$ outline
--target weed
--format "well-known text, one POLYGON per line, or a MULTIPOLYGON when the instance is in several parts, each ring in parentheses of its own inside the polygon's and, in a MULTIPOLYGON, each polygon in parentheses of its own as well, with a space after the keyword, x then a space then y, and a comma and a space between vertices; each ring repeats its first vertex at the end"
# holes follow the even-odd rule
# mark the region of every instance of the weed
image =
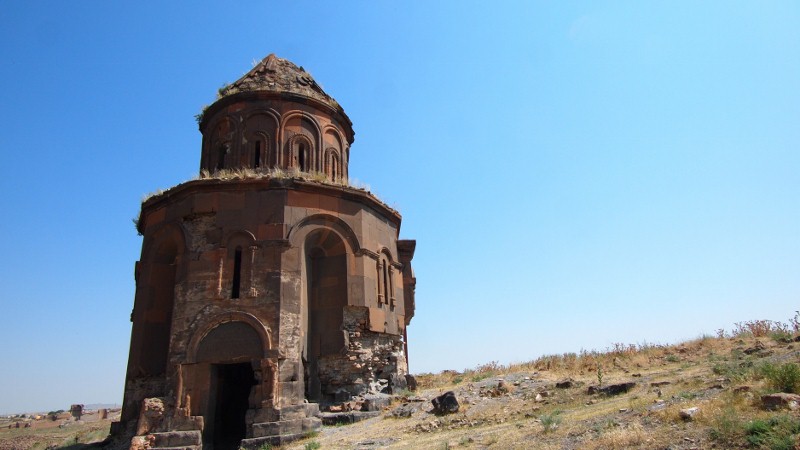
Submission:
POLYGON ((743 434, 741 421, 735 408, 729 405, 722 410, 721 414, 716 415, 713 419, 710 435, 712 440, 716 441, 722 444, 726 444, 731 445, 739 441, 743 434))
POLYGON ((787 330, 777 330, 770 333, 770 338, 775 341, 781 343, 791 343, 793 340, 793 335, 787 330))
POLYGON ((544 433, 548 433, 556 430, 561 422, 560 410, 555 410, 547 414, 542 414, 539 418, 542 425, 544 433))
POLYGON ((209 105, 204 105, 201 109, 200 113, 196 114, 194 117, 198 125, 199 124, 203 121, 204 116, 209 105))
POLYGON ((489 435, 483 442, 483 444, 487 446, 490 446, 498 442, 498 440, 497 436, 493 435, 489 435))
POLYGON ((767 380, 770 387, 776 391, 790 393, 800 393, 800 366, 794 363, 788 363, 777 366, 771 363, 765 363, 760 368, 760 370, 767 380))
POLYGON ((800 333, 800 311, 795 311, 795 316, 791 319, 790 320, 790 324, 794 333, 795 334, 800 333))
POLYGON ((414 393, 406 388, 404 388, 395 393, 394 395, 399 398, 407 399, 413 396, 415 394, 414 393))
POLYGON ((675 363, 680 361, 680 358, 676 355, 670 354, 665 357, 665 361, 672 363, 675 363))
POLYGON ((745 434, 747 443, 754 447, 767 448, 774 450, 790 450, 795 448, 794 443, 800 433, 800 422, 788 416, 779 416, 764 420, 754 420, 745 425, 745 434))
POLYGON ((478 382, 490 377, 492 375, 490 374, 484 373, 480 373, 472 376, 470 379, 473 382, 478 382))
POLYGON ((602 387, 603 377, 603 372, 602 367, 599 363, 597 366, 596 373, 598 384, 599 387, 602 387))
POLYGON ((273 446, 269 443, 263 443, 259 448, 259 450, 272 450, 273 448, 273 446))
POLYGON ((751 362, 746 362, 742 363, 718 363, 713 365, 712 370, 714 374, 720 375, 725 377, 732 381, 739 382, 752 378, 754 374, 753 370, 753 366, 751 362))
MULTIPOLYGON (((766 337, 775 332, 782 333, 789 333, 789 327, 788 325, 778 321, 764 320, 753 320, 751 321, 735 323, 735 327, 731 334, 732 336, 739 337, 750 336, 758 338, 759 337, 766 337)), ((795 315, 795 319, 799 318, 795 315)))
POLYGON ((321 448, 321 444, 320 443, 316 441, 311 441, 313 442, 306 443, 304 447, 304 450, 316 450, 321 448))

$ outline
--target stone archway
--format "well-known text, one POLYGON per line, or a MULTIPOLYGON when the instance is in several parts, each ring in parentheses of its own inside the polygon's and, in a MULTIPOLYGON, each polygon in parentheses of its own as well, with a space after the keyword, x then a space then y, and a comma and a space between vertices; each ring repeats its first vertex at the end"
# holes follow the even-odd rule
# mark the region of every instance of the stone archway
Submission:
POLYGON ((189 389, 200 397, 196 406, 197 414, 204 416, 205 426, 203 437, 203 442, 217 450, 237 449, 240 443, 247 435, 247 411, 257 406, 254 395, 260 374, 261 364, 264 354, 264 344, 258 331, 250 324, 243 321, 232 320, 218 323, 212 327, 197 341, 193 351, 193 363, 189 369, 193 374, 193 386, 189 389))
POLYGON ((305 396, 311 402, 322 402, 326 395, 332 395, 326 390, 329 380, 325 373, 324 362, 328 357, 341 355, 345 344, 343 329, 343 311, 348 302, 347 293, 347 252, 343 239, 333 230, 326 228, 318 228, 307 235, 304 244, 305 261, 304 268, 304 318, 303 329, 305 337, 303 344, 303 354, 305 389, 305 396))

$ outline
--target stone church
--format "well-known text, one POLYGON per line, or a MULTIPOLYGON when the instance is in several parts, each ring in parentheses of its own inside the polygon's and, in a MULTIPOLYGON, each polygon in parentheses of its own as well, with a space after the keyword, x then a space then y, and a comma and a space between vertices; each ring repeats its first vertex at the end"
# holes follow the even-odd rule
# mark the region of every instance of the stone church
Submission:
POLYGON ((407 370, 406 328, 413 316, 415 279, 411 265, 416 241, 398 239, 402 216, 366 190, 349 186, 347 179, 354 133, 351 122, 340 105, 326 93, 303 68, 270 54, 240 79, 220 90, 217 100, 197 116, 202 140, 199 177, 144 200, 136 228, 143 237, 141 258, 135 265, 136 292, 132 314, 132 332, 121 420, 112 427, 114 436, 131 440, 134 448, 249 448, 285 442, 320 427, 319 408, 377 392, 389 393, 405 387, 407 370))

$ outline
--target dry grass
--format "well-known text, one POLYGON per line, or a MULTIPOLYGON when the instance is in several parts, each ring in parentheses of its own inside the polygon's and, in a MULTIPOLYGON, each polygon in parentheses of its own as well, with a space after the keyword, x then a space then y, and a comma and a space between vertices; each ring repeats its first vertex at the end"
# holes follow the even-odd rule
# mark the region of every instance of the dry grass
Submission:
POLYGON ((588 351, 544 356, 528 362, 506 365, 493 362, 470 369, 418 375, 419 395, 428 400, 446 390, 454 390, 462 404, 461 410, 453 415, 438 417, 426 412, 429 406, 405 419, 373 419, 338 430, 334 440, 326 427, 317 439, 324 448, 358 448, 366 435, 371 439, 387 439, 379 448, 408 449, 476 448, 518 449, 613 449, 714 448, 737 449, 754 448, 789 449, 800 443, 800 413, 763 410, 759 395, 774 389, 764 367, 772 367, 772 373, 792 374, 792 370, 779 370, 800 359, 800 353, 780 331, 788 331, 792 338, 799 333, 793 325, 767 321, 752 321, 739 324, 732 330, 716 337, 706 336, 674 345, 613 345, 604 351, 588 351), (625 394, 613 396, 588 395, 586 387, 598 384, 597 369, 602 369, 603 385, 635 380, 637 386, 625 394), (517 381, 507 393, 499 395, 488 394, 500 379, 517 381), (579 385, 568 389, 555 389, 555 382, 565 378, 574 379, 579 385), (680 410, 696 406, 700 410, 692 420, 683 420, 680 410), (534 395, 546 391, 549 395, 543 400, 534 400, 534 395))

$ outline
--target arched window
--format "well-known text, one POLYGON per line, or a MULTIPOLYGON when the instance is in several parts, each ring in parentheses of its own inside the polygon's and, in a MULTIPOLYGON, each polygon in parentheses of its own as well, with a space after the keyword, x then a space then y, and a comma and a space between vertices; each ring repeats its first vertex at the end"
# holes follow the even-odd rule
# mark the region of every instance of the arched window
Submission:
POLYGON ((229 146, 226 142, 218 146, 217 170, 221 170, 225 168, 225 164, 226 156, 229 152, 229 146))
POLYGON ((391 309, 394 309, 395 305, 394 290, 394 281, 393 283, 394 269, 386 253, 382 253, 377 262, 377 279, 378 301, 378 305, 388 304, 391 309))
POLYGON ((258 169, 261 165, 262 151, 262 144, 261 140, 256 140, 255 142, 254 157, 253 167, 258 169))
POLYGON ((340 176, 339 163, 339 159, 338 155, 335 151, 331 150, 329 152, 329 174, 332 181, 336 181, 340 176))
POLYGON ((386 262, 384 259, 382 266, 383 266, 383 275, 384 297, 388 302, 389 297, 390 299, 389 290, 388 268, 386 262))
POLYGON ((300 141, 298 144, 298 159, 299 169, 304 172, 308 172, 307 162, 308 164, 308 150, 304 142, 300 141))

